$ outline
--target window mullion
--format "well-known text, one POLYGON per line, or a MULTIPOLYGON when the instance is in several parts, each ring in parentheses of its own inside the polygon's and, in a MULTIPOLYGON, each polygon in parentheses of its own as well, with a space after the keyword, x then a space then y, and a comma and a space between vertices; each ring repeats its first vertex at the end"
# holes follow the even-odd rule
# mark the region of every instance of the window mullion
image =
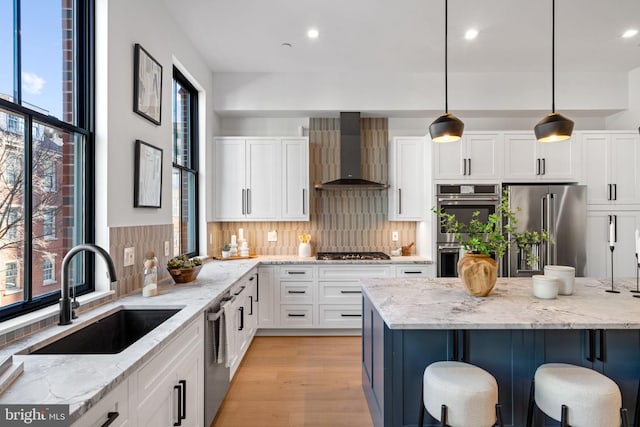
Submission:
POLYGON ((32 267, 33 256, 32 252, 33 248, 32 240, 33 224, 32 220, 33 192, 32 194, 33 186, 32 174, 33 161, 32 157, 33 151, 33 136, 32 132, 33 124, 33 118, 28 114, 25 118, 24 141, 24 163, 23 218, 24 223, 23 246, 24 250, 23 259, 23 279, 24 301, 31 301, 33 297, 32 282, 32 267))
POLYGON ((13 56, 14 73, 13 80, 14 102, 18 104, 22 104, 21 77, 21 4, 21 0, 13 0, 13 24, 14 28, 13 41, 13 56))

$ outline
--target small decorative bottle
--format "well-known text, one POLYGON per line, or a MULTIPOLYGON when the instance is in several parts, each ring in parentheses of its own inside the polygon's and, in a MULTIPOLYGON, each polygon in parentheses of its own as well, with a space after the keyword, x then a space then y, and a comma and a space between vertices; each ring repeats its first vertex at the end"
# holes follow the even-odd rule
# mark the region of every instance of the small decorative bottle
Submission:
POLYGON ((157 295, 158 292, 157 287, 157 268, 158 260, 153 251, 148 251, 145 255, 144 267, 143 274, 143 287, 142 292, 143 296, 148 297, 157 295))

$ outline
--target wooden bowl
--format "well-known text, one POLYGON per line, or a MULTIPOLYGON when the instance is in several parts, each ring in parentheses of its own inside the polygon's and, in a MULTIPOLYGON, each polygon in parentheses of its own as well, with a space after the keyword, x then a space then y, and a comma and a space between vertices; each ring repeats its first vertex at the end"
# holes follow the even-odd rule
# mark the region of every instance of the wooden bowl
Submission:
POLYGON ((191 268, 181 269, 172 269, 166 268, 172 277, 175 283, 187 283, 195 280, 197 277, 202 267, 202 265, 191 268))

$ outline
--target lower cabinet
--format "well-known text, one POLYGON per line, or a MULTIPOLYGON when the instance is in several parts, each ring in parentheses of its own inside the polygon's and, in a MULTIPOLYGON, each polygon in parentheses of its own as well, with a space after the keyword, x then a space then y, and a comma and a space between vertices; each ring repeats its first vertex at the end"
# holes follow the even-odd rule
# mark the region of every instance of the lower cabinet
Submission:
POLYGON ((133 425, 142 427, 173 426, 194 427, 203 425, 204 383, 203 354, 204 356, 203 340, 204 318, 200 317, 193 322, 163 350, 144 365, 129 379, 133 394, 130 403, 133 410, 130 417, 133 425))
POLYGON ((258 326, 258 312, 256 300, 258 296, 257 281, 258 283, 258 275, 253 271, 231 286, 230 293, 232 298, 226 307, 226 321, 231 323, 227 336, 228 344, 227 346, 230 353, 230 379, 233 377, 252 341, 258 326))
POLYGON ((129 420, 129 408, 128 379, 121 383, 104 397, 94 406, 89 409, 82 417, 71 426, 74 427, 99 427, 107 425, 114 427, 125 427, 133 425, 129 420))

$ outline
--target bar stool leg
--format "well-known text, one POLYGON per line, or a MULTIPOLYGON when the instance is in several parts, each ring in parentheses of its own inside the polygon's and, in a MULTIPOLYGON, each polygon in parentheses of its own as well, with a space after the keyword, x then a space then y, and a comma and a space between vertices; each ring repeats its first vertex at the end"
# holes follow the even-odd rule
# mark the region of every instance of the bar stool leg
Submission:
POLYGON ((622 427, 629 427, 628 421, 627 410, 626 408, 621 408, 620 413, 621 418, 622 422, 622 427))
POLYGON ((423 427, 424 421, 424 414, 426 407, 425 409, 424 402, 424 379, 423 379, 420 396, 420 410, 419 414, 418 425, 419 427, 423 427))
POLYGON ((526 426, 528 427, 532 427, 535 399, 534 393, 535 391, 535 382, 532 378, 532 380, 530 388, 530 393, 528 405, 527 416, 526 426))
POLYGON ((441 427, 447 427, 447 406, 443 404, 441 407, 441 427))
POLYGON ((502 417, 501 406, 500 404, 496 404, 496 415, 497 423, 498 427, 504 427, 503 419, 502 417))
POLYGON ((570 427, 567 422, 567 414, 568 410, 567 406, 563 404, 561 408, 561 427, 570 427))

